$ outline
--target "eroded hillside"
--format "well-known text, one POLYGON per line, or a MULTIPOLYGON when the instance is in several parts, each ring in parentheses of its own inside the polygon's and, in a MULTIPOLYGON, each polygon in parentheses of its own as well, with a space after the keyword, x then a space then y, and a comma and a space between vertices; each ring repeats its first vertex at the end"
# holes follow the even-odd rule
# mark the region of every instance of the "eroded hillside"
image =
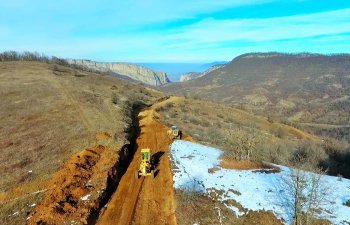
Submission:
MULTIPOLYGON (((119 80, 110 76, 87 72, 51 63, 31 62, 0 62, 0 96, 1 100, 0 115, 0 168, 1 172, 0 193, 1 208, 0 213, 1 220, 7 224, 23 224, 29 213, 45 192, 49 180, 57 169, 74 153, 93 145, 97 144, 96 133, 107 133, 111 135, 112 140, 110 144, 117 146, 124 145, 128 140, 132 122, 131 115, 132 106, 136 102, 148 104, 163 96, 163 94, 144 87, 119 80)), ((111 149, 117 154, 120 148, 116 147, 111 149)))

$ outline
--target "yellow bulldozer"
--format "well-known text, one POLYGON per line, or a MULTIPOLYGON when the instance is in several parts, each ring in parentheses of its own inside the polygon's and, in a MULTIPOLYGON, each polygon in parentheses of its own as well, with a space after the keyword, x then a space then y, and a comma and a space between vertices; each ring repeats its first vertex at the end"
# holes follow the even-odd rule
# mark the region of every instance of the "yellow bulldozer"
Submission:
POLYGON ((167 132, 167 136, 168 134, 169 138, 174 139, 181 139, 182 133, 176 126, 171 126, 171 127, 167 132))
POLYGON ((141 158, 140 165, 138 171, 135 171, 135 178, 137 179, 141 176, 150 176, 154 177, 154 166, 152 163, 151 152, 150 148, 146 148, 141 150, 141 158))

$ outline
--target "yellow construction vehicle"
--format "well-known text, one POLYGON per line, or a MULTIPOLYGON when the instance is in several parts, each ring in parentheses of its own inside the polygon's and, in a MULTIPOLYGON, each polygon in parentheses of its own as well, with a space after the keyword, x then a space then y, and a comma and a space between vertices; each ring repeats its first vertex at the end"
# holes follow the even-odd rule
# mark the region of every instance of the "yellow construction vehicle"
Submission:
POLYGON ((141 159, 139 169, 138 171, 135 171, 135 178, 137 179, 141 176, 150 176, 154 177, 154 165, 152 165, 151 158, 151 152, 150 148, 146 148, 141 150, 141 159))
POLYGON ((171 126, 171 127, 167 132, 168 136, 172 139, 181 139, 182 133, 176 126, 171 126))

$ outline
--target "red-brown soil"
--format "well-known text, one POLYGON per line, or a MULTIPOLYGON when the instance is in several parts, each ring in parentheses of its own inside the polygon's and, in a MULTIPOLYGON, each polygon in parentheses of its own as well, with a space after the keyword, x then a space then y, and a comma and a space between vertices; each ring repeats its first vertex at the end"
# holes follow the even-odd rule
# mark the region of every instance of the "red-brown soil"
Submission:
POLYGON ((73 155, 53 177, 48 186, 48 189, 43 199, 36 207, 27 223, 28 225, 41 224, 63 224, 68 221, 76 221, 77 224, 83 224, 87 223, 87 219, 92 210, 96 208, 101 194, 101 189, 106 188, 107 178, 111 169, 118 159, 114 151, 109 148, 102 145, 90 147, 73 155))
POLYGON ((255 161, 249 160, 233 160, 225 158, 221 158, 220 165, 223 168, 227 169, 246 170, 251 170, 266 171, 270 171, 279 172, 279 168, 268 163, 255 161))
MULTIPOLYGON (((167 135, 167 128, 153 118, 157 117, 153 107, 150 107, 140 113, 138 117, 139 119, 140 133, 136 143, 136 152, 132 161, 120 182, 117 190, 108 203, 105 210, 101 214, 97 222, 98 225, 121 224, 154 224, 152 225, 176 224, 175 211, 175 205, 172 175, 168 155, 168 151, 171 141, 167 135), (151 148, 152 152, 159 160, 155 178, 149 176, 136 179, 133 174, 138 170, 140 157, 140 152, 142 148, 151 148)), ((183 136, 187 139, 190 138, 183 136)))

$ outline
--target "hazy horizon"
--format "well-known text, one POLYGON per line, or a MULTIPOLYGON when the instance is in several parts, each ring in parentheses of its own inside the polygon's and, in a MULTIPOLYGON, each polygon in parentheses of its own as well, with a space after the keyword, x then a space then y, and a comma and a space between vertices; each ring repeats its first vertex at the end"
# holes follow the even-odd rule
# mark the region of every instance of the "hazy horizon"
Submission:
POLYGON ((192 63, 220 61, 230 61, 236 56, 249 52, 267 52, 271 51, 286 52, 312 52, 325 54, 343 52, 350 52, 350 45, 348 41, 350 37, 350 1, 344 0, 331 1, 325 0, 258 0, 186 1, 182 0, 174 2, 167 0, 136 1, 128 0, 117 2, 109 0, 93 1, 71 1, 13 0, 15 1, 0 1, 2 12, 0 16, 0 51, 12 50, 21 51, 35 51, 66 58, 83 58, 99 61, 144 62, 188 62, 192 63))

